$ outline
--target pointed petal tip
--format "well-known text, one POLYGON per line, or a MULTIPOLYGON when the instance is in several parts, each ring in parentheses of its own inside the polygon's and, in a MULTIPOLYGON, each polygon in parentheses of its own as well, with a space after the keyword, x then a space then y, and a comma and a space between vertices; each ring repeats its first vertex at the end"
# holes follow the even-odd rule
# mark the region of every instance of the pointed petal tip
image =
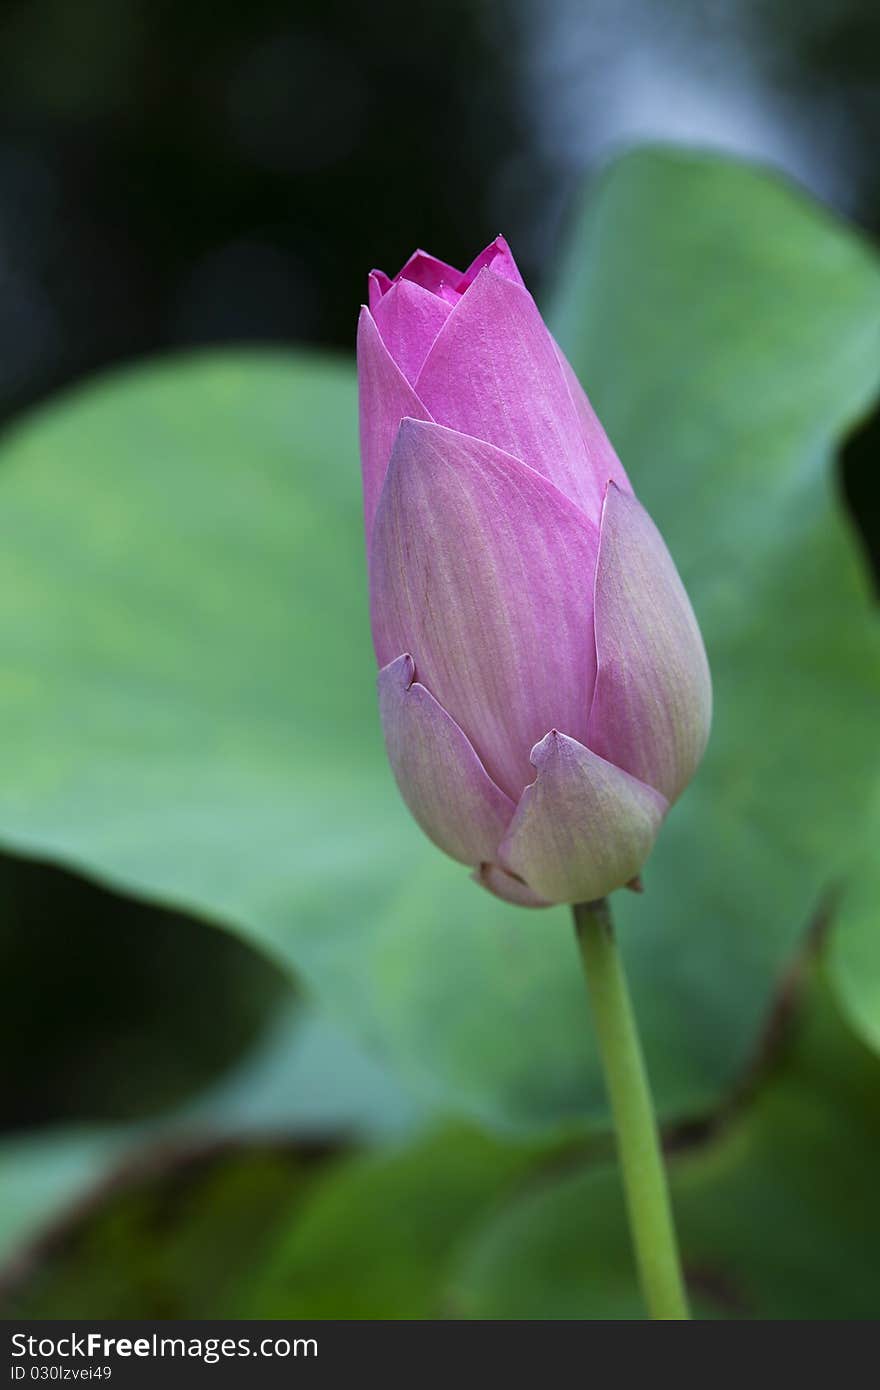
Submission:
POLYGON ((409 280, 453 303, 459 297, 462 278, 461 272, 456 268, 434 256, 422 248, 417 248, 394 277, 392 283, 409 280))
POLYGON ((404 415, 401 419, 399 433, 403 433, 406 435, 414 434, 419 434, 423 427, 426 431, 438 428, 434 422, 419 419, 418 417, 408 415, 404 415))
POLYGON ((605 515, 610 499, 622 494, 623 491, 615 479, 609 476, 601 486, 601 501, 599 518, 600 534, 603 519, 605 515))
POLYGON ((486 252, 493 250, 512 259, 512 255, 509 243, 502 233, 498 233, 486 249, 486 252))
POLYGON ((402 416, 395 440, 393 453, 399 449, 416 450, 422 445, 433 440, 437 446, 447 439, 452 446, 463 438, 459 432, 432 420, 423 419, 416 416, 402 416))
POLYGON ((558 754, 560 739, 565 737, 557 728, 553 728, 533 746, 530 752, 530 761, 537 773, 541 772, 552 757, 558 754))
POLYGON ((506 238, 499 233, 474 259, 462 277, 462 286, 464 290, 477 280, 484 269, 490 269, 497 277, 517 284, 524 289, 526 288, 506 238))
POLYGON ((521 282, 521 277, 508 239, 500 232, 492 243, 499 254, 515 273, 521 282))
POLYGON ((362 303, 359 308, 357 327, 357 349, 359 356, 367 352, 374 352, 377 346, 381 344, 381 338, 373 315, 372 306, 368 303, 362 303))
POLYGON ((389 466, 390 472, 401 455, 411 455, 418 450, 421 443, 425 442, 431 438, 431 430, 437 428, 432 422, 421 420, 414 416, 405 415, 401 419, 393 441, 389 466))
POLYGON ((385 272, 378 269, 374 269, 369 272, 368 279, 368 297, 370 308, 374 310, 380 301, 390 288, 392 282, 385 272))
POLYGON ((415 662, 410 653, 403 653, 378 672, 377 681, 380 685, 386 681, 396 680, 403 688, 404 692, 408 691, 416 680, 415 662))

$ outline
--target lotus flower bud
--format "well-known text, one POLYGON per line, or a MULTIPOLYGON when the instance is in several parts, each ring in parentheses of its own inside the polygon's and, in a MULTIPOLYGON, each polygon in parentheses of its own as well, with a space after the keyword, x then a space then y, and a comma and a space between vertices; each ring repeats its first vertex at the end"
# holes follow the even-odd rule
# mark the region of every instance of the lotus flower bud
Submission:
POLYGON ((358 328, 361 443, 373 637, 379 665, 380 710, 388 753, 403 798, 426 834, 449 855, 474 869, 479 882, 504 899, 530 906, 595 900, 638 876, 669 807, 692 778, 705 748, 711 716, 711 685, 703 642, 685 590, 661 536, 639 501, 577 378, 544 323, 501 237, 462 273, 418 250, 393 280, 374 271, 358 328))

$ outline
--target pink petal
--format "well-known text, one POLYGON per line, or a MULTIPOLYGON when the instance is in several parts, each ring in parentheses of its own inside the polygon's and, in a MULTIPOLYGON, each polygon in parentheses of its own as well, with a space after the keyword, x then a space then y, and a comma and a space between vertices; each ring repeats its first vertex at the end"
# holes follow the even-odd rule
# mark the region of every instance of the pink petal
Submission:
POLYGON ((433 344, 415 384, 416 392, 435 421, 487 441, 517 458, 546 477, 598 521, 599 509, 595 502, 595 484, 588 469, 580 425, 551 338, 530 295, 521 286, 484 267, 458 303, 433 344))
POLYGON ((512 801, 493 783, 463 732, 423 685, 416 682, 414 662, 406 653, 384 668, 378 676, 380 711, 389 759, 402 796, 413 816, 430 839, 453 858, 471 866, 493 857, 515 808, 512 801))
POLYGON ((408 280, 453 303, 460 297, 461 272, 453 267, 421 250, 416 250, 395 278, 395 281, 408 280))
POLYGON ((488 266, 497 274, 525 288, 524 282, 504 236, 500 236, 477 256, 462 276, 462 290, 466 289, 475 279, 481 269, 488 266))
POLYGON ((633 879, 644 866, 669 805, 663 796, 577 742, 553 730, 532 751, 532 759, 538 778, 524 791, 500 851, 500 859, 536 893, 552 903, 572 903, 596 900, 633 879))
POLYGON ((404 651, 413 652, 422 681, 467 735, 494 781, 515 800, 532 774, 528 751, 548 727, 557 725, 584 739, 593 685, 592 594, 598 531, 550 482, 492 446, 436 425, 405 419, 395 444, 373 530, 371 565, 371 605, 374 639, 380 666, 404 651))
POLYGON ((558 345, 554 344, 570 396, 578 417, 582 438, 587 455, 589 474, 595 489, 591 496, 591 514, 598 515, 601 511, 607 483, 612 480, 623 492, 632 493, 632 487, 620 461, 576 374, 558 345))
POLYGON ((688 597, 661 535, 639 501, 610 484, 605 498, 596 581, 595 620, 598 672, 587 741, 594 750, 663 793, 672 803, 690 781, 706 747, 711 719, 711 681, 703 641, 688 597))
POLYGON ((473 877, 475 881, 499 898, 514 905, 528 907, 546 907, 552 905, 532 891, 529 886, 496 863, 483 863, 474 872, 473 877))
POLYGON ((361 456, 366 530, 368 547, 376 508, 396 435, 403 416, 425 419, 431 418, 384 345, 370 311, 364 306, 359 317, 357 341, 361 456))
POLYGON ((368 278, 368 304, 371 312, 375 314, 376 309, 382 297, 388 292, 392 283, 388 276, 380 270, 372 270, 368 278))
POLYGON ((433 342, 452 310, 450 303, 410 280, 401 280, 391 286, 374 311, 374 319, 386 348, 408 381, 414 382, 433 342))

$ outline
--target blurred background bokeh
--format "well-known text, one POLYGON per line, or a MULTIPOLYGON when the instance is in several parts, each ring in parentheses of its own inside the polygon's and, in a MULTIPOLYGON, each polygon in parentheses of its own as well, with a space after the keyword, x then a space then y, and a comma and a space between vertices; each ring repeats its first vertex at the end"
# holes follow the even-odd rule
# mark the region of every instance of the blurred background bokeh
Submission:
MULTIPOLYGON (((681 0, 437 0, 414 7, 403 0, 266 0, 177 3, 153 0, 5 0, 0 48, 0 421, 6 423, 66 385, 114 364, 198 345, 267 342, 350 351, 367 268, 395 271, 416 244, 462 265, 502 230, 538 294, 552 286, 559 248, 585 183, 621 145, 660 139, 729 151, 774 165, 873 238, 880 233, 880 11, 871 0, 716 0, 699 4, 681 0)), ((280 972, 222 932, 52 868, 6 856, 0 862, 3 1055, 19 1058, 4 1096, 0 1123, 7 1132, 69 1120, 132 1119, 182 1102, 225 1072, 292 1002, 280 972)), ((847 446, 844 486, 868 547, 879 557, 878 425, 869 419, 847 446)))
POLYGON ((308 341, 350 349, 365 267, 379 263, 391 271, 422 241, 451 262, 465 262, 501 228, 539 291, 552 272, 562 226, 584 181, 620 144, 660 138, 727 150, 772 163, 872 234, 880 227, 880 14, 870 0, 808 0, 798 5, 751 0, 656 4, 649 0, 449 0, 412 7, 398 0, 359 6, 347 0, 263 0, 175 5, 152 0, 6 0, 0 54, 0 270, 3 292, 0 347, 0 406, 5 416, 60 385, 106 364, 184 345, 241 340, 308 341))
MULTIPOLYGON (((659 138, 729 150, 777 166, 872 235, 880 228, 880 14, 870 0, 734 1, 656 5, 650 0, 449 0, 413 8, 398 0, 360 6, 349 0, 266 0, 179 5, 143 0, 6 0, 0 52, 0 419, 99 366, 177 347, 228 341, 310 342, 349 348, 366 266, 394 268, 421 242, 455 264, 503 229, 538 292, 551 276, 561 233, 585 178, 623 144, 659 138)), ((861 511, 878 512, 865 468, 854 462, 847 481, 861 511)))

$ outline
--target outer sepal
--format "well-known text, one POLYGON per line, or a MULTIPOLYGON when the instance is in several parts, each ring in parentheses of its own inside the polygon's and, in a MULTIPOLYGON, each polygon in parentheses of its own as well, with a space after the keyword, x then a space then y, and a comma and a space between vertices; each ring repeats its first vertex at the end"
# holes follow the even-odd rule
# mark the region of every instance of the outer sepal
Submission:
POLYGON ((587 742, 597 753, 657 789, 672 803, 692 778, 705 750, 711 722, 711 682, 704 644, 687 594, 660 533, 640 502, 611 483, 607 489, 601 522, 595 593, 595 620, 597 675, 587 742))
POLYGON ((472 866, 493 858, 514 810, 513 802, 493 783, 464 733, 424 686, 417 682, 414 662, 410 654, 403 654, 381 671, 378 678, 380 712, 388 755, 401 794, 416 821, 433 842, 456 860, 472 866))
POLYGON ((575 740, 553 730, 532 749, 531 760, 538 772, 535 781, 524 790, 498 855, 503 864, 526 883, 533 892, 551 903, 571 903, 595 900, 628 883, 639 873, 648 857, 669 805, 661 794, 605 760, 575 740))

